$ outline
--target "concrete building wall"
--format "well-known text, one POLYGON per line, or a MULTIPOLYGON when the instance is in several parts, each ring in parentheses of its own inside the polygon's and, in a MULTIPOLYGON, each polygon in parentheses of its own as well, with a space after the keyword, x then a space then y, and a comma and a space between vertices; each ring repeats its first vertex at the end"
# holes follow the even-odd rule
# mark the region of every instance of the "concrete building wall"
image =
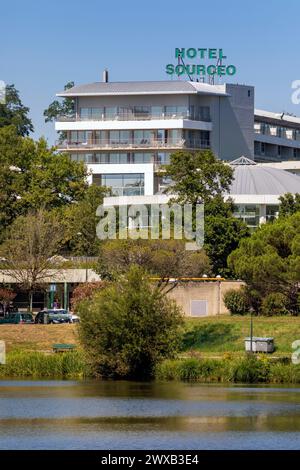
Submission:
POLYGON ((227 314, 229 313, 226 307, 225 308, 223 297, 226 292, 231 289, 239 289, 244 283, 241 281, 196 281, 198 282, 180 283, 168 294, 170 298, 176 301, 179 306, 181 306, 186 316, 212 316, 221 314, 227 314), (192 309, 197 307, 197 306, 205 307, 204 301, 206 304, 206 314, 198 315, 192 315, 192 309), (198 304, 194 301, 202 301, 202 303, 198 304))
POLYGON ((238 158, 243 155, 247 157, 253 158, 254 154, 254 87, 243 85, 236 85, 226 84, 226 91, 231 97, 223 97, 219 98, 219 122, 214 126, 215 132, 215 139, 219 138, 219 154, 221 159, 228 160, 232 160, 238 158))

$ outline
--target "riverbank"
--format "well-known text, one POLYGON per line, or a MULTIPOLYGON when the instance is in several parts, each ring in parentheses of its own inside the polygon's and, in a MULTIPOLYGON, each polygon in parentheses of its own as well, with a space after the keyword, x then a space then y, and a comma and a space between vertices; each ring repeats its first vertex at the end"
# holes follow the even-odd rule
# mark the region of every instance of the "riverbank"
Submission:
MULTIPOLYGON (((187 318, 183 335, 181 351, 184 354, 196 351, 207 357, 221 356, 226 352, 230 352, 237 356, 244 354, 244 337, 249 336, 250 326, 250 316, 236 316, 222 315, 217 317, 195 318, 187 318)), ((54 343, 71 343, 79 347, 79 342, 76 324, 50 325, 14 325, 2 324, 0 328, 0 340, 5 340, 7 352, 20 351, 30 351, 51 352, 54 343)), ((276 349, 275 354, 279 355, 292 354, 291 343, 300 338, 300 317, 283 316, 281 317, 254 317, 254 336, 269 336, 274 337, 276 349)))
MULTIPOLYGON (((226 355, 221 359, 193 358, 170 360, 166 360, 157 366, 154 379, 158 381, 178 381, 212 383, 273 383, 300 384, 300 365, 292 364, 290 358, 271 358, 264 356, 251 356, 247 355, 237 358, 226 355)), ((54 379, 74 379, 91 378, 92 374, 85 360, 83 352, 79 351, 66 353, 46 354, 38 352, 13 352, 8 354, 6 364, 0 366, 0 378, 30 378, 37 379, 41 378, 54 379)))

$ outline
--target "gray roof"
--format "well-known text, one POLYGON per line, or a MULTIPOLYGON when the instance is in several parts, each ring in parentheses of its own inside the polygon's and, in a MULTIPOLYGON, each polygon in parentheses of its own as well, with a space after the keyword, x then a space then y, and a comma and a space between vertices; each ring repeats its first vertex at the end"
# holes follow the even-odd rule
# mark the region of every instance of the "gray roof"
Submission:
POLYGON ((222 95, 227 96, 224 85, 212 85, 204 83, 174 80, 175 81, 168 80, 170 81, 150 81, 128 82, 97 82, 75 86, 56 95, 63 97, 80 96, 92 96, 115 95, 133 95, 166 94, 205 94, 222 95))
POLYGON ((286 171, 269 167, 265 168, 257 165, 238 165, 234 166, 234 180, 229 191, 231 195, 274 195, 278 196, 289 192, 293 194, 300 193, 300 176, 290 173, 286 171))

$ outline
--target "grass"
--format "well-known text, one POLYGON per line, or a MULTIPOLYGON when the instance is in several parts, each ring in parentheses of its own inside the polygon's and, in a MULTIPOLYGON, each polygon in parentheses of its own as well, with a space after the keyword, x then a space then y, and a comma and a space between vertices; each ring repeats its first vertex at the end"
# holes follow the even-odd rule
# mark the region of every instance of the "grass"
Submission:
POLYGON ((52 351, 52 345, 56 343, 70 343, 80 345, 77 336, 77 328, 76 324, 60 324, 41 325, 37 324, 31 325, 24 325, 20 324, 16 325, 12 324, 0 324, 0 340, 4 340, 6 344, 6 348, 7 352, 21 351, 34 351, 47 352, 52 351))
POLYGON ((12 352, 7 355, 6 364, 0 366, 0 377, 21 377, 63 379, 78 378, 88 375, 88 369, 85 363, 83 353, 78 351, 59 354, 46 354, 38 352, 12 352))
MULTIPOLYGON (((194 319, 187 319, 182 342, 182 352, 200 352, 205 356, 213 354, 217 355, 226 352, 231 352, 238 355, 244 352, 244 337, 249 336, 250 330, 250 316, 225 316, 194 319)), ((254 336, 258 336, 275 337, 276 354, 283 355, 292 353, 291 343, 300 338, 300 317, 285 316, 283 317, 253 317, 254 331, 254 336)))
POLYGON ((194 358, 174 360, 166 360, 157 366, 155 375, 157 380, 175 380, 214 383, 281 383, 300 384, 300 365, 296 365, 289 363, 281 359, 271 359, 266 357, 252 356, 245 355, 238 358, 208 359, 198 359, 194 358))

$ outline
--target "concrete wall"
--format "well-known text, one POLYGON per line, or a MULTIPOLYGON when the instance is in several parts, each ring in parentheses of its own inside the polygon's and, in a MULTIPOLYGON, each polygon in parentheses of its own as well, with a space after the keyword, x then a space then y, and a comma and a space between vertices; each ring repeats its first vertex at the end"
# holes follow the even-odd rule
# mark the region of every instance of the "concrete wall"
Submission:
POLYGON ((197 316, 195 315, 191 315, 191 309, 192 301, 196 301, 198 300, 207 302, 207 315, 199 315, 202 316, 212 316, 222 314, 227 314, 229 313, 224 304, 223 297, 226 292, 231 289, 239 289, 244 283, 240 281, 198 281, 196 282, 180 283, 168 294, 170 298, 174 299, 182 308, 186 316, 197 316))

